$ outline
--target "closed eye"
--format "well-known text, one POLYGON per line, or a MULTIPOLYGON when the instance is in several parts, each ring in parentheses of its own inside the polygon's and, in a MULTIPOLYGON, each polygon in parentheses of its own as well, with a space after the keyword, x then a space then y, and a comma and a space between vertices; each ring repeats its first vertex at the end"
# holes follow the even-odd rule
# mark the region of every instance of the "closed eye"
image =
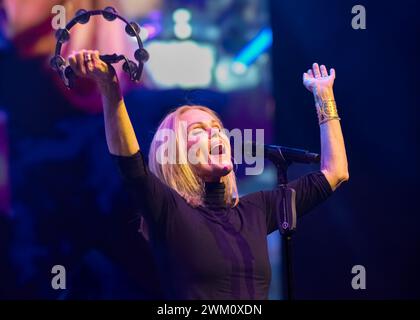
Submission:
POLYGON ((203 128, 199 127, 193 129, 188 133, 193 136, 197 136, 203 134, 205 132, 203 128))

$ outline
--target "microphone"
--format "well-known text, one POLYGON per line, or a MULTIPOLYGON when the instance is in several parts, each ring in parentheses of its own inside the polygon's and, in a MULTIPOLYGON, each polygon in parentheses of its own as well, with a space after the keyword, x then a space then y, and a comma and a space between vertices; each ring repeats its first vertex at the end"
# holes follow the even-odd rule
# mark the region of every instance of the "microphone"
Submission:
POLYGON ((285 162, 306 163, 320 163, 320 154, 310 152, 306 150, 276 145, 262 145, 255 142, 246 142, 244 145, 244 149, 247 154, 253 156, 262 156, 261 151, 264 150, 264 157, 271 161, 276 162, 281 161, 285 162), (251 153, 248 151, 252 150, 251 153))

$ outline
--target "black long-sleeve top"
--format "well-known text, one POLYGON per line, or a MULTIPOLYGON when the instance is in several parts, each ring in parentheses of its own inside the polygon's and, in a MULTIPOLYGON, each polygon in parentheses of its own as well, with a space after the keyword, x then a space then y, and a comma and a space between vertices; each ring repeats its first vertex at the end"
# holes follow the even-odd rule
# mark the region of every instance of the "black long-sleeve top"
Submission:
MULTIPOLYGON (((138 213, 142 215, 149 227, 150 243, 155 254, 163 288, 168 299, 267 299, 271 275, 267 245, 267 235, 277 229, 276 212, 282 199, 281 189, 251 193, 240 198, 239 204, 233 208, 223 203, 224 185, 220 183, 206 184, 204 205, 195 208, 191 206, 174 190, 158 179, 148 168, 140 151, 131 157, 113 156, 117 162, 120 173, 135 203, 138 213)), ((290 187, 296 190, 296 207, 298 216, 310 210, 325 199, 333 192, 322 172, 318 171, 304 176, 289 183, 290 187)), ((138 232, 138 217, 126 217, 125 222, 133 224, 133 229, 138 232)))

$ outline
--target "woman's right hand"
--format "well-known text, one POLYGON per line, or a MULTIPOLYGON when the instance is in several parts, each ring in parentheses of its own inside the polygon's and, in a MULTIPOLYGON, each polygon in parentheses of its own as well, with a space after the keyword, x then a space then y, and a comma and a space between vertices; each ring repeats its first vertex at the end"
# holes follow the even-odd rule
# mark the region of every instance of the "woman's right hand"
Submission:
POLYGON ((72 69, 76 75, 81 78, 85 78, 93 80, 98 86, 100 90, 102 89, 106 90, 109 86, 114 84, 118 84, 118 79, 114 68, 110 65, 100 59, 99 55, 99 51, 95 50, 82 50, 74 52, 68 58, 69 64, 72 69))

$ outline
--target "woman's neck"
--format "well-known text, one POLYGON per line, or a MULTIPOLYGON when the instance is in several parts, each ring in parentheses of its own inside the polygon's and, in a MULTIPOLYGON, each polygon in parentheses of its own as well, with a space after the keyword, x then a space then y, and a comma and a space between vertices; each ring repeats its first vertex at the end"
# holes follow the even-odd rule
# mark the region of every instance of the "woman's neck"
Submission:
POLYGON ((224 183, 219 181, 212 182, 208 181, 210 182, 205 182, 205 185, 204 203, 206 207, 214 208, 217 207, 224 207, 226 206, 225 195, 225 185, 224 183))

